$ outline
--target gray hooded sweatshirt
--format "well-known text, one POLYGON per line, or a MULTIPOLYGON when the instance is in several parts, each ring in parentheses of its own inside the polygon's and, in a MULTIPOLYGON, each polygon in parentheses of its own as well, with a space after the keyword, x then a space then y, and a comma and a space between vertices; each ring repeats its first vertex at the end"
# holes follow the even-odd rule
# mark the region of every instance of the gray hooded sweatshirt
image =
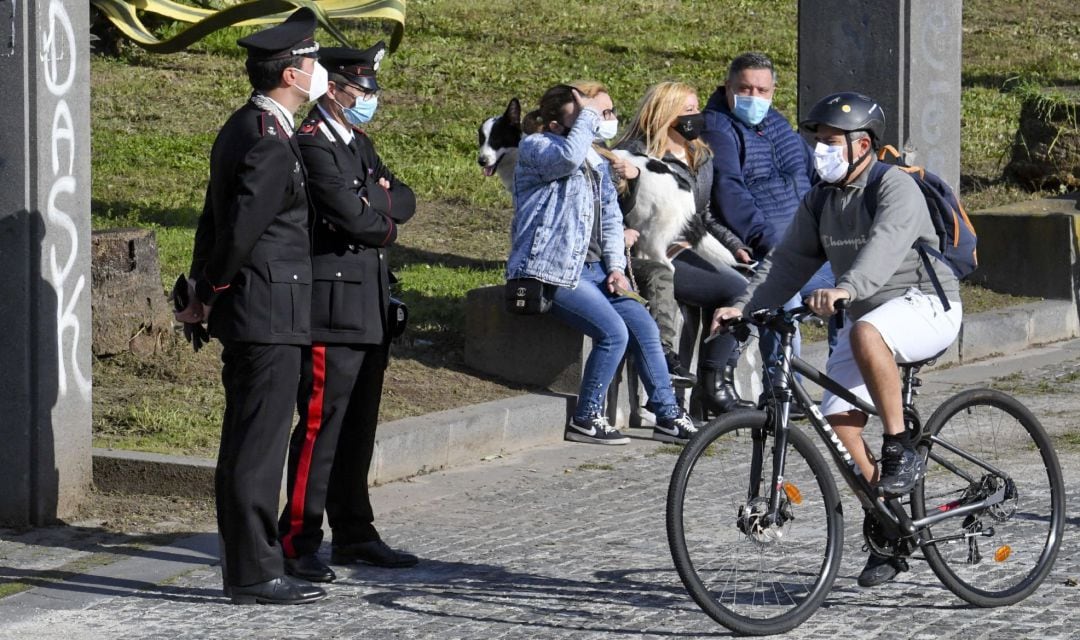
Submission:
MULTIPOLYGON (((914 245, 919 241, 936 248, 938 241, 924 198, 913 178, 894 166, 884 173, 877 192, 878 203, 873 219, 863 205, 866 182, 870 172, 870 165, 851 183, 841 188, 819 182, 805 197, 780 244, 771 252, 759 267, 745 294, 735 301, 735 308, 753 310, 781 306, 798 291, 827 259, 831 263, 838 287, 849 292, 851 299, 849 314, 856 319, 914 287, 936 298, 934 286, 914 245), (816 214, 809 209, 821 188, 828 192, 820 213, 816 214)), ((959 282, 948 265, 931 256, 930 261, 948 299, 959 301, 959 282)))

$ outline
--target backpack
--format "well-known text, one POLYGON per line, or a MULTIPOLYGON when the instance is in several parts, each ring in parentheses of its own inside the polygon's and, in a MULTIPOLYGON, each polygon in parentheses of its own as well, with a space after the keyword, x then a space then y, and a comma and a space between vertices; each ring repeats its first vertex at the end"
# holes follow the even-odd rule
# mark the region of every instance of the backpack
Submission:
MULTIPOLYGON (((887 145, 879 151, 878 157, 880 161, 871 167, 864 193, 864 204, 872 219, 876 215, 877 194, 882 178, 891 166, 896 166, 913 178, 924 197, 938 240, 937 246, 917 242, 914 247, 920 255, 946 311, 951 308, 927 255, 931 255, 950 267, 958 279, 964 279, 978 267, 976 250, 977 238, 975 230, 965 210, 952 189, 943 179, 921 167, 905 165, 896 149, 887 145), (892 155, 894 162, 886 162, 887 155, 892 155)), ((812 211, 819 216, 827 196, 825 191, 819 189, 812 211)))

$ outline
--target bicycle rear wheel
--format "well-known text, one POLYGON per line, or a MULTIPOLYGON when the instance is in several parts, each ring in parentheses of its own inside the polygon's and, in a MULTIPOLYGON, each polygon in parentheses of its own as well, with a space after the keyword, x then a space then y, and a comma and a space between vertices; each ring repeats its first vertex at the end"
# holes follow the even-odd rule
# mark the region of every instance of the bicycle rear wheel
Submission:
POLYGON ((668 493, 667 524, 669 542, 676 569, 694 600, 706 613, 725 627, 743 634, 762 635, 786 632, 806 620, 824 600, 839 568, 843 539, 842 513, 837 490, 825 460, 807 436, 793 427, 789 433, 781 507, 782 523, 765 522, 771 481, 773 440, 764 412, 737 412, 710 422, 684 449, 674 469, 668 493), (763 462, 754 470, 754 448, 763 462))
POLYGON ((927 422, 927 431, 936 441, 930 444, 926 476, 912 493, 912 512, 915 519, 956 509, 1002 492, 1006 499, 999 504, 964 515, 943 520, 930 528, 930 537, 938 541, 923 548, 928 564, 947 588, 966 601, 982 608, 1016 603, 1031 594, 1049 573, 1059 549, 1064 523, 1064 488, 1060 467, 1052 443, 1038 420, 1016 399, 988 388, 961 392, 941 405, 927 422), (964 455, 948 449, 942 441, 961 449, 964 455))

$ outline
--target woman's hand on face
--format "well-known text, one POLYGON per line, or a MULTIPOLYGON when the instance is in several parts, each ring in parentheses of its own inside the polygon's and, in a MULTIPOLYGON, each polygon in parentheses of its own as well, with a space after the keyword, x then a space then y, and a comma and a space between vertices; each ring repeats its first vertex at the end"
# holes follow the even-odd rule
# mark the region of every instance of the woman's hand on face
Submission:
POLYGON ((613 173, 617 178, 630 180, 635 179, 640 175, 640 170, 632 163, 627 158, 617 157, 611 163, 613 173))
POLYGON ((640 236, 640 232, 634 229, 630 228, 624 228, 624 241, 627 248, 632 248, 639 238, 640 236))

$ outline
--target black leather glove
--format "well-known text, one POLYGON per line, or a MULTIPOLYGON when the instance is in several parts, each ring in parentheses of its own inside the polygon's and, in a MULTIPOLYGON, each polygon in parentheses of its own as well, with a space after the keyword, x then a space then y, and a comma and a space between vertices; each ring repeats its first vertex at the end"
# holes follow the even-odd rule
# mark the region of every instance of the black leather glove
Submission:
POLYGON ((201 349, 203 345, 209 342, 210 338, 208 331, 203 323, 183 323, 183 332, 186 339, 196 353, 201 349))

